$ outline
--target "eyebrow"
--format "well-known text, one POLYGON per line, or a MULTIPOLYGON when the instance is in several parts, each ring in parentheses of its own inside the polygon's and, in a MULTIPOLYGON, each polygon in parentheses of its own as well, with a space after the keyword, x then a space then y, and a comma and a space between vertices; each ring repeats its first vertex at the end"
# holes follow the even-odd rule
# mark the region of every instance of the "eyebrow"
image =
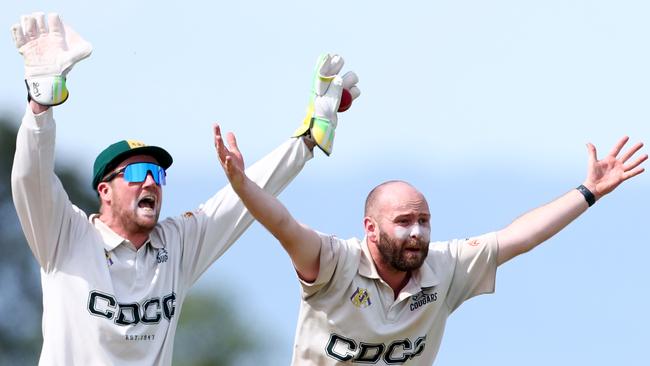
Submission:
POLYGON ((391 218, 393 219, 390 220, 397 220, 399 219, 406 218, 419 217, 417 218, 423 217, 430 218, 432 214, 428 213, 409 213, 407 214, 398 214, 391 218))

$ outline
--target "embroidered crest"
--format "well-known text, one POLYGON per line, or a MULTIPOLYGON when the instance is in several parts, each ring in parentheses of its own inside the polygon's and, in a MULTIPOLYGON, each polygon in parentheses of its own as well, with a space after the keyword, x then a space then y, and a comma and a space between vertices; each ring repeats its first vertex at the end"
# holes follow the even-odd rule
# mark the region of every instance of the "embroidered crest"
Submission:
POLYGON ((157 252, 157 254, 156 259, 158 264, 163 263, 167 261, 168 259, 168 253, 166 249, 165 248, 160 248, 157 252))
POLYGON ((357 287, 356 291, 354 292, 350 298, 351 301, 354 306, 358 308, 365 308, 371 305, 371 302, 369 294, 367 290, 362 288, 357 287))

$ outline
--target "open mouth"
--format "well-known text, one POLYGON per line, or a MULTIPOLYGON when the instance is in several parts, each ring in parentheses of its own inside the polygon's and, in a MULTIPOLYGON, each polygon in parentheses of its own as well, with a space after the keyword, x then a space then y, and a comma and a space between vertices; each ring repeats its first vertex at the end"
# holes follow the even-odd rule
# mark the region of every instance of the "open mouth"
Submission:
POLYGON ((141 198, 138 202, 138 207, 152 210, 155 209, 156 199, 156 197, 152 195, 146 195, 141 198))

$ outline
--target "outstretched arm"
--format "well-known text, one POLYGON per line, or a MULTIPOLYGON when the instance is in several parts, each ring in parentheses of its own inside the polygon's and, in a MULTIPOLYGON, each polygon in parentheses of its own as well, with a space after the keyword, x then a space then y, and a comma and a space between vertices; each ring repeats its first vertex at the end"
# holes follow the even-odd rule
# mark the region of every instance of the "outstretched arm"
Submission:
MULTIPOLYGON (((497 233, 499 245, 498 263, 499 265, 518 255, 526 252, 553 236, 565 227, 585 211, 591 205, 587 203, 587 197, 576 188, 557 199, 545 205, 528 212, 497 233)), ((597 159, 596 148, 590 142, 587 146, 589 154, 587 177, 582 185, 593 194, 594 202, 612 191, 623 182, 645 171, 640 165, 649 157, 645 154, 628 164, 631 157, 643 147, 643 143, 639 142, 627 150, 622 156, 618 156, 629 138, 624 136, 616 145, 606 157, 601 160, 597 159)))
POLYGON ((289 255, 301 279, 311 282, 317 278, 319 270, 320 239, 317 233, 311 229, 297 222, 282 203, 272 195, 264 191, 247 177, 244 171, 244 164, 242 155, 238 148, 235 136, 231 133, 227 134, 228 146, 224 144, 219 125, 214 125, 214 142, 220 162, 233 189, 239 196, 252 215, 278 239, 289 255))

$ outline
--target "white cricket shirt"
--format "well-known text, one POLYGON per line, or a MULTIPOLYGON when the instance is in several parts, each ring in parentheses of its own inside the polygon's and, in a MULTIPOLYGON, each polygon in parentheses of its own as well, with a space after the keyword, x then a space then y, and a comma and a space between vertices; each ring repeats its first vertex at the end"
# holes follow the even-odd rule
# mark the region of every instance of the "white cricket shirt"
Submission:
POLYGON ((321 234, 320 272, 313 284, 301 281, 302 298, 294 346, 293 365, 431 365, 438 351, 447 318, 462 302, 476 295, 493 292, 497 265, 497 242, 495 232, 470 239, 431 243, 428 255, 422 266, 414 272, 409 282, 395 299, 392 288, 379 277, 366 243, 355 238, 347 240, 321 234))
MULTIPOLYGON (((42 327, 44 340, 39 365, 79 366, 100 365, 171 365, 174 336, 180 310, 189 288, 208 267, 225 252, 252 222, 252 218, 230 186, 224 188, 193 212, 160 221, 150 235, 150 240, 138 250, 130 243, 111 230, 94 215, 89 217, 70 202, 54 170, 55 125, 51 109, 35 117, 28 107, 18 134, 12 174, 12 188, 14 203, 28 243, 41 268, 43 296, 43 312, 42 327)), ((291 139, 247 170, 248 177, 276 196, 290 182, 313 155, 300 139, 291 139)))

